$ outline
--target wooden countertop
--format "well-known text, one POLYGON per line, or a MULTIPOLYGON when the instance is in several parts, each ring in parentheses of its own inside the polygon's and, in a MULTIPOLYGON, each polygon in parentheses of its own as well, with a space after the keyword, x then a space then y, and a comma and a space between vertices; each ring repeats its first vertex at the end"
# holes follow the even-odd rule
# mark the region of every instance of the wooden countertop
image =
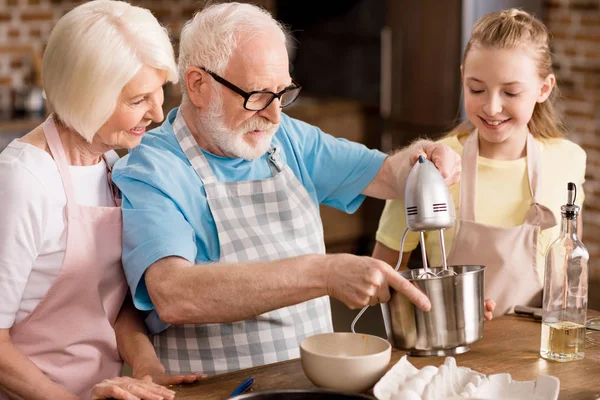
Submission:
MULTIPOLYGON (((540 323, 524 317, 504 316, 484 324, 484 338, 471 346, 471 350, 455 357, 459 366, 464 366, 485 374, 510 373, 515 380, 535 380, 540 375, 552 375, 559 378, 561 389, 559 399, 591 400, 600 397, 600 346, 586 342, 585 359, 581 361, 562 363, 550 362, 541 358, 539 352, 541 329, 540 323)), ((303 373, 299 359, 215 376, 190 385, 181 385, 173 388, 176 392, 176 400, 217 400, 226 399, 241 382, 252 376, 255 380, 253 391, 275 389, 299 389, 314 388, 303 373)), ((428 357, 424 358, 410 357, 409 361, 419 368, 429 365, 438 366, 444 362, 444 357, 428 357)), ((390 367, 403 356, 404 352, 393 350, 390 367)), ((600 315, 596 312, 590 312, 589 316, 600 315)))

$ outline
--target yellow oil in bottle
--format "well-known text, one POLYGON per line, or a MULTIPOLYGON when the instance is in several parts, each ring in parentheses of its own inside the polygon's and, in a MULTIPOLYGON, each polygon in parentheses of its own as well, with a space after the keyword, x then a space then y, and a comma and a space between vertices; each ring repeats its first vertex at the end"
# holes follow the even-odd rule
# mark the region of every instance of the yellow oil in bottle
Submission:
POLYGON ((585 326, 571 322, 562 321, 553 323, 542 323, 541 348, 540 353, 543 358, 550 360, 561 362, 580 360, 584 358, 585 326))

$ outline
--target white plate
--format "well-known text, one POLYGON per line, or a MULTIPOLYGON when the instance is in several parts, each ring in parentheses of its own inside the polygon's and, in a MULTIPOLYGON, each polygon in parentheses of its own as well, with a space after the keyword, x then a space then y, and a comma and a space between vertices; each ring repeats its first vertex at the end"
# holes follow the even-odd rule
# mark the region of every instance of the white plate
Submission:
POLYGON ((444 363, 439 367, 427 366, 420 370, 413 366, 404 355, 374 386, 374 395, 379 400, 420 400, 461 399, 482 400, 486 399, 541 400, 557 400, 560 388, 560 380, 553 376, 541 376, 535 381, 513 381, 511 375, 506 373, 487 376, 468 368, 456 366, 456 360, 452 357, 447 357, 444 363))

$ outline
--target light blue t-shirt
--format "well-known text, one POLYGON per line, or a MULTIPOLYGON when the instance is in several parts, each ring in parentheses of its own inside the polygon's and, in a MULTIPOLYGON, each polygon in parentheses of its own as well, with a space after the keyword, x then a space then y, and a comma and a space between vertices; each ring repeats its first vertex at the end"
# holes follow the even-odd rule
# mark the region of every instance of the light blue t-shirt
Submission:
MULTIPOLYGON (((203 185, 178 143, 172 128, 177 112, 174 108, 161 126, 148 132, 140 144, 114 166, 112 178, 121 191, 123 199, 123 265, 136 307, 141 310, 154 310, 143 277, 146 269, 156 261, 169 256, 178 256, 198 264, 217 262, 221 258, 216 225, 208 205, 203 185)), ((316 127, 282 114, 280 126, 273 138, 272 145, 279 147, 281 160, 288 165, 317 205, 321 203, 349 213, 355 212, 365 198, 361 193, 374 178, 386 157, 385 153, 369 149, 362 145, 326 134, 316 127)), ((267 160, 267 154, 254 160, 226 158, 203 152, 218 181, 242 181, 266 179, 273 175, 267 160)))

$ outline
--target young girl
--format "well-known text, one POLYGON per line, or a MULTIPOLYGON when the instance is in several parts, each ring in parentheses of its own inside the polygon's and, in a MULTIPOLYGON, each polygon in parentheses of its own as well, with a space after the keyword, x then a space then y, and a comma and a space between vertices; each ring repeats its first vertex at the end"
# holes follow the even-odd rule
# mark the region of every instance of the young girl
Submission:
MULTIPOLYGON (((456 224, 446 233, 446 249, 451 249, 448 254, 448 265, 483 265, 487 267, 485 274, 485 297, 496 302, 486 302, 486 308, 496 316, 512 311, 515 305, 541 306, 545 251, 560 232, 560 207, 567 199, 567 182, 577 183, 577 204, 582 207, 586 154, 580 147, 564 138, 566 132, 553 103, 558 94, 552 69, 548 32, 543 23, 524 11, 512 9, 488 14, 476 22, 463 57, 461 69, 466 114, 468 119, 441 140, 462 155, 461 183, 450 188, 456 209, 456 224)), ((395 265, 400 247, 400 239, 406 225, 403 201, 391 201, 386 204, 379 226, 374 256, 395 265)), ((442 265, 438 234, 425 234, 430 265, 442 265)), ((404 252, 411 252, 418 244, 418 234, 410 232, 405 241, 404 252)), ((404 266, 409 257, 404 253, 404 266)), ((581 219, 578 225, 581 232, 581 219)))

